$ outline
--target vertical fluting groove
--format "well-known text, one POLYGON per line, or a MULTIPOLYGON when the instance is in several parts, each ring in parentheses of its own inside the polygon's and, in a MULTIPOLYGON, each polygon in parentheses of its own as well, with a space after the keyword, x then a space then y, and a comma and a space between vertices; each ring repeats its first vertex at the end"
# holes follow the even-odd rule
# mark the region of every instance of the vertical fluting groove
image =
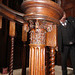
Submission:
POLYGON ((40 66, 41 68, 40 63, 40 46, 39 49, 39 75, 40 75, 40 66))
POLYGON ((33 75, 33 65, 34 67, 33 63, 34 65, 33 61, 34 49, 33 47, 31 51, 32 51, 31 55, 32 53, 31 64, 31 75, 33 75))
POLYGON ((14 37, 11 37, 11 47, 10 60, 9 71, 9 75, 13 75, 13 60, 14 48, 14 37))
POLYGON ((35 62, 36 58, 36 46, 34 49, 34 75, 36 75, 36 60, 35 62))
POLYGON ((38 66, 37 68, 38 60, 37 62, 38 58, 38 54, 37 53, 38 53, 37 46, 35 51, 36 51, 36 55, 35 53, 36 57, 35 59, 36 63, 36 75, 38 75, 38 66))
POLYGON ((41 75, 45 75, 45 48, 43 48, 43 53, 41 54, 43 54, 42 58, 43 56, 42 60, 43 62, 42 61, 43 67, 42 65, 43 72, 42 70, 43 74, 41 75))
POLYGON ((50 65, 49 65, 50 67, 49 72, 50 70, 50 74, 48 75, 55 75, 55 50, 56 49, 52 48, 50 50, 50 65))
POLYGON ((33 57, 33 62, 34 60, 33 67, 33 75, 35 75, 35 46, 33 50, 34 50, 33 54, 34 52, 33 57))
POLYGON ((36 46, 35 48, 34 52, 35 50, 35 56, 34 57, 35 61, 34 59, 35 64, 34 69, 35 67, 34 71, 34 75, 36 75, 37 66, 36 65, 36 59, 37 61, 36 54, 36 46))
MULTIPOLYGON (((29 62, 29 75, 32 73, 30 73, 31 71, 31 62, 29 62)), ((33 48, 30 48, 30 52, 29 61, 31 61, 31 59, 32 55, 31 57, 32 50, 31 49, 33 48)))
POLYGON ((42 75, 42 70, 43 72, 42 68, 43 64, 42 66, 42 50, 40 48, 41 58, 40 56, 41 60, 41 75, 42 75))
POLYGON ((36 52, 37 50, 37 75, 39 75, 39 49, 38 46, 36 52))

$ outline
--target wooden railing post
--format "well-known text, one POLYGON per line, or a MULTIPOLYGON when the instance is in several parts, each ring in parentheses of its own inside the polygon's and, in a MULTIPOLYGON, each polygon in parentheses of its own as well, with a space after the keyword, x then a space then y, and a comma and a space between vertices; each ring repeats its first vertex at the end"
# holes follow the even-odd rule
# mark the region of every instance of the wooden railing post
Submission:
POLYGON ((27 35, 28 29, 29 31, 28 24, 26 23, 24 23, 22 27, 22 38, 23 44, 22 57, 22 75, 26 75, 26 53, 27 51, 26 52, 27 48, 26 44, 27 40, 27 35))
MULTIPOLYGON (((46 41, 46 46, 49 46, 50 47, 49 54, 50 54, 49 61, 49 75, 55 75, 55 48, 57 45, 57 26, 55 25, 51 25, 49 32, 47 32, 46 41)), ((47 65, 46 67, 48 67, 47 65)))
POLYGON ((56 48, 52 47, 50 49, 50 56, 49 63, 50 61, 49 68, 50 66, 49 71, 49 75, 55 75, 55 49, 56 48))
POLYGON ((10 60, 9 71, 9 75, 13 75, 13 61, 14 49, 14 43, 15 31, 15 22, 14 21, 10 21, 9 34, 9 35, 11 38, 11 49, 10 56, 10 60))
POLYGON ((46 31, 43 29, 32 29, 30 32, 30 50, 29 63, 29 75, 45 75, 45 43, 46 31))

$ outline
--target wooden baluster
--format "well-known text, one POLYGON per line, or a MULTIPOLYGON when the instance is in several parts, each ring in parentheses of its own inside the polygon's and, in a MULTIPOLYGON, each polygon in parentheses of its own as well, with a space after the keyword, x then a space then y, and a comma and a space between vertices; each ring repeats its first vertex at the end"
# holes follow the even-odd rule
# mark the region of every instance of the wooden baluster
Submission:
POLYGON ((11 49, 10 56, 10 60, 9 71, 9 75, 13 75, 13 61, 14 49, 14 43, 15 31, 15 22, 14 21, 10 21, 10 26, 9 31, 9 35, 11 38, 11 49))
POLYGON ((50 67, 49 72, 51 73, 48 75, 55 75, 55 48, 51 47, 50 52, 50 61, 49 59, 50 63, 49 65, 50 67))
POLYGON ((2 16, 0 16, 0 29, 2 29, 2 16))
POLYGON ((22 27, 22 37, 23 45, 22 58, 22 75, 26 75, 26 49, 27 51, 26 45, 27 39, 27 35, 28 29, 27 31, 28 27, 27 29, 28 25, 29 24, 24 24, 22 27))
POLYGON ((51 31, 49 32, 47 32, 46 39, 46 46, 49 46, 50 48, 50 54, 49 63, 50 61, 49 68, 49 75, 55 75, 55 67, 54 69, 55 65, 55 48, 57 45, 57 26, 56 25, 52 25, 51 27, 51 31))

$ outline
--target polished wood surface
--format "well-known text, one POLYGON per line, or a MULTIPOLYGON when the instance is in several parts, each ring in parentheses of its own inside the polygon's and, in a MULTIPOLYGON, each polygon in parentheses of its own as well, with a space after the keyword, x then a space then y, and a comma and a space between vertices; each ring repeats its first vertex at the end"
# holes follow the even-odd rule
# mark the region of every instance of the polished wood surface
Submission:
POLYGON ((15 28, 16 30, 15 26, 15 22, 14 21, 10 21, 9 33, 9 37, 10 36, 14 37, 15 35, 15 28))
POLYGON ((0 30, 2 27, 2 16, 0 16, 0 30))
POLYGON ((50 66, 49 72, 50 74, 48 75, 55 75, 55 48, 51 47, 50 50, 50 58, 49 62, 50 62, 49 66, 50 66))
POLYGON ((45 43, 46 31, 43 29, 32 29, 30 33, 30 51, 29 64, 29 75, 45 75, 45 43), (39 35, 40 35, 40 36, 39 37, 39 35))
POLYGON ((30 1, 24 1, 22 4, 22 8, 25 14, 24 18, 25 17, 24 19, 26 20, 33 19, 43 19, 54 22, 54 23, 59 24, 59 20, 62 16, 63 15, 63 11, 59 5, 52 1, 43 0, 41 1, 35 1, 37 0, 33 1, 34 0, 30 1), (44 13, 44 11, 45 11, 45 12, 44 13))
MULTIPOLYGON (((1 14, 8 19, 13 21, 17 21, 21 23, 23 23, 28 22, 29 24, 28 23, 28 28, 25 27, 25 31, 26 29, 25 33, 23 30, 22 32, 23 36, 22 34, 22 41, 26 41, 28 39, 23 38, 28 36, 24 34, 27 34, 27 31, 31 32, 30 33, 30 51, 29 66, 29 75, 45 75, 45 51, 46 41, 47 41, 53 42, 51 43, 53 44, 48 43, 50 44, 47 43, 47 45, 51 47, 50 54, 50 58, 51 56, 50 60, 51 64, 50 62, 50 75, 54 75, 55 74, 54 67, 55 66, 54 63, 55 56, 53 55, 55 55, 54 48, 56 45, 56 36, 55 38, 54 36, 55 39, 49 40, 48 39, 47 37, 47 40, 46 40, 46 33, 52 31, 51 28, 50 30, 50 25, 52 22, 52 25, 58 25, 59 24, 59 20, 63 15, 63 11, 61 7, 57 4, 50 0, 36 0, 38 1, 34 0, 35 1, 31 0, 33 1, 24 1, 22 4, 22 8, 24 12, 24 14, 20 13, 17 12, 8 8, 2 4, 0 4, 1 10, 0 9, 0 14, 1 14)), ((13 56, 14 42, 13 37, 14 39, 15 33, 14 35, 15 31, 14 32, 15 28, 12 22, 10 22, 11 25, 9 34, 11 37, 11 53, 10 66, 11 64, 10 71, 10 75, 13 75, 13 56)), ((56 35, 56 31, 53 31, 53 33, 49 35, 51 35, 51 36, 47 36, 48 37, 52 38, 54 37, 51 37, 53 35, 57 36, 56 35)), ((53 28, 55 26, 51 27, 53 28)))
POLYGON ((15 20, 19 22, 24 23, 24 21, 22 17, 25 15, 22 13, 16 12, 18 11, 13 10, 1 3, 0 4, 0 14, 7 18, 7 19, 15 21, 15 20))
POLYGON ((30 59, 29 68, 29 75, 45 75, 45 46, 41 45, 34 45, 30 44, 30 54, 29 61, 30 59))
POLYGON ((50 47, 50 51, 47 50, 47 54, 49 53, 50 57, 47 57, 47 59, 49 59, 49 61, 48 60, 45 61, 47 62, 47 65, 46 65, 47 69, 49 70, 47 71, 48 72, 47 75, 55 75, 55 47, 57 46, 57 26, 56 25, 52 25, 50 28, 51 28, 51 31, 50 32, 47 32, 47 34, 46 34, 46 46, 49 46, 50 47), (49 67, 48 67, 49 64, 49 67), (49 69, 48 68, 49 68, 49 69), (49 72, 48 71, 49 71, 49 72))
POLYGON ((52 25, 51 28, 51 32, 47 32, 46 37, 46 46, 56 47, 57 45, 57 26, 56 25, 52 25))
POLYGON ((10 54, 10 58, 9 71, 9 75, 13 75, 13 63, 14 51, 14 43, 15 31, 15 22, 11 21, 10 21, 9 34, 9 35, 11 38, 11 49, 10 54))
POLYGON ((28 24, 26 23, 24 23, 22 27, 22 40, 23 42, 27 41, 27 33, 29 29, 28 28, 28 24))

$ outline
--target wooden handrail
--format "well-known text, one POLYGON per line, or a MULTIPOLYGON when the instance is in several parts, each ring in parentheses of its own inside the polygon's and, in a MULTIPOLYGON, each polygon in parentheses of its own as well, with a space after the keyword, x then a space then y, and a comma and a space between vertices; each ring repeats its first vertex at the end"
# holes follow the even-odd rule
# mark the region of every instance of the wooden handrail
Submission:
POLYGON ((20 16, 24 16, 25 14, 18 12, 12 9, 1 3, 0 2, 0 7, 1 7, 8 11, 12 13, 20 16))
POLYGON ((10 20, 15 20, 21 23, 24 23, 24 19, 23 18, 24 14, 11 9, 0 2, 0 14, 4 17, 8 18, 10 20))

